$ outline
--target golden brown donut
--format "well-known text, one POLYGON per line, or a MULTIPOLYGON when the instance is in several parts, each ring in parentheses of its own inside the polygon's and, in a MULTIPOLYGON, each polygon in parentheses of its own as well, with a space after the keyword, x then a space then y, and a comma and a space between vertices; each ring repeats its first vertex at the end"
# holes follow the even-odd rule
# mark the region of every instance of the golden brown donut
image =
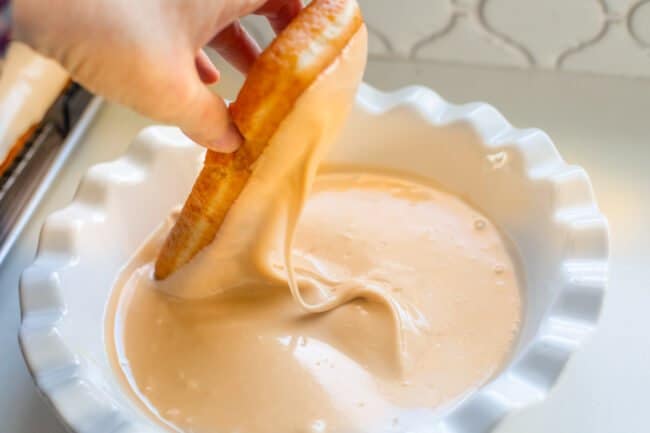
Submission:
POLYGON ((252 171, 252 165, 262 153, 283 119, 289 114, 298 98, 339 55, 363 24, 363 19, 356 0, 314 0, 286 27, 254 63, 236 100, 230 107, 232 119, 244 137, 244 145, 232 154, 224 154, 208 151, 204 165, 182 210, 176 223, 168 235, 155 264, 155 279, 164 279, 190 260, 202 249, 213 241, 231 206, 243 190, 252 171))

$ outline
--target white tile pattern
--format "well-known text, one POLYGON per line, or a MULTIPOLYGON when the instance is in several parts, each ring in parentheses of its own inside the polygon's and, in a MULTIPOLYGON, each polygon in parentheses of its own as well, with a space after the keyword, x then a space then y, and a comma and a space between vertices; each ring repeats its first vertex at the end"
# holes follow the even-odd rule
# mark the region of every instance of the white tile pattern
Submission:
MULTIPOLYGON (((633 77, 650 77, 650 0, 378 0, 359 0, 370 30, 370 57, 408 61, 429 61, 595 73, 633 77)), ((264 44, 273 36, 266 25, 260 26, 260 21, 245 20, 264 44)))

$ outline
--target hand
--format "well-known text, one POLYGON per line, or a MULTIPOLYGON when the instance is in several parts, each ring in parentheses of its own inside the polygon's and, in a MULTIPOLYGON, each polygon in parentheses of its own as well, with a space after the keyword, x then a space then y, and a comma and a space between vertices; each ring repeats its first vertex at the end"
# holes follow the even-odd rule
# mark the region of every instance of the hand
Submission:
POLYGON ((54 58, 66 68, 74 79, 90 90, 109 99, 126 105, 158 121, 177 125, 196 142, 216 151, 232 152, 241 144, 241 136, 231 121, 224 100, 206 86, 219 80, 219 73, 203 50, 206 46, 214 49, 239 70, 246 73, 261 50, 237 21, 241 17, 252 13, 265 15, 276 32, 281 31, 302 8, 301 0, 49 0, 16 0, 13 6, 15 28, 14 35, 45 55, 54 58))

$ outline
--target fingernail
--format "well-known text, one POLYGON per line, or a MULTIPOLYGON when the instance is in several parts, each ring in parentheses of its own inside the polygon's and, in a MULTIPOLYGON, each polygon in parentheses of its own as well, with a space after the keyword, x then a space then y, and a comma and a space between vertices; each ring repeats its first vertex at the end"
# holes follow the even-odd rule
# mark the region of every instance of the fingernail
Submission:
POLYGON ((244 140, 242 135, 234 124, 235 123, 230 123, 225 133, 217 140, 206 144, 206 147, 217 152, 226 153, 230 153, 235 151, 242 145, 244 140))

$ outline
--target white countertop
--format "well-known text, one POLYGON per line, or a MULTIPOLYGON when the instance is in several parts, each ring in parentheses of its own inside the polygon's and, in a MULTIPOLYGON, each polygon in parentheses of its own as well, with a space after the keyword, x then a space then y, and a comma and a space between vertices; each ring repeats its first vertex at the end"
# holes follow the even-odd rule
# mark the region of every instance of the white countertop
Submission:
MULTIPOLYGON (((591 176, 599 202, 611 225, 611 260, 610 283, 599 328, 594 336, 570 362, 551 396, 542 403, 511 415, 496 429, 496 433, 613 433, 650 431, 650 412, 647 408, 647 391, 650 387, 650 260, 650 158, 650 81, 498 69, 482 69, 426 63, 413 64, 375 60, 370 63, 366 76, 368 82, 386 90, 409 84, 427 84, 452 102, 487 101, 496 106, 518 127, 541 127, 550 134, 567 161, 584 166, 591 176)), ((84 171, 94 163, 115 158, 124 150, 137 131, 151 122, 121 107, 105 104, 66 168, 5 262, 0 267, 0 431, 13 433, 64 432, 54 414, 39 397, 22 360, 17 341, 19 319, 18 284, 20 274, 33 258, 41 225, 46 215, 69 202, 84 171)), ((227 70, 220 85, 225 96, 231 96, 241 80, 227 70)))

